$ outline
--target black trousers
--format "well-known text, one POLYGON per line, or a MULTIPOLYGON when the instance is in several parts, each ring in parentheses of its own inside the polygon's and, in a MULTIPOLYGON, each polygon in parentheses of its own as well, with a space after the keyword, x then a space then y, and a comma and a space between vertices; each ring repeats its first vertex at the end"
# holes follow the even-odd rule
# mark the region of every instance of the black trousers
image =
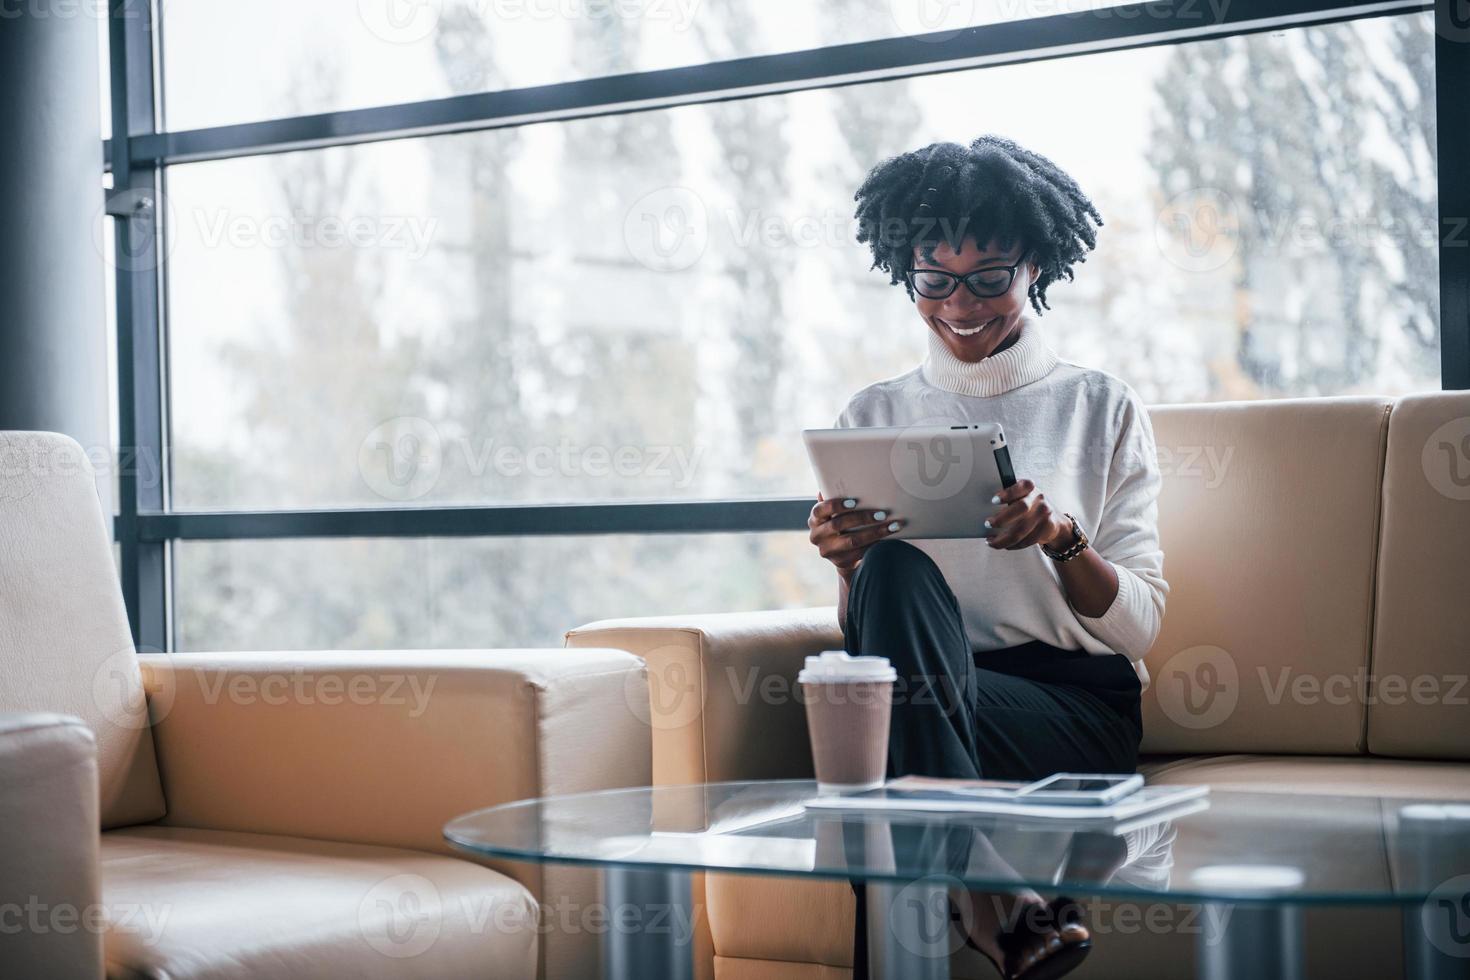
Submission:
POLYGON ((973 778, 1033 779, 1059 772, 1134 772, 1141 732, 1140 683, 1131 663, 1121 655, 1097 656, 1036 641, 997 651, 973 652, 966 636, 957 599, 931 557, 903 540, 877 542, 866 553, 850 588, 845 627, 845 647, 849 653, 886 656, 897 669, 888 764, 888 776, 918 775, 973 778))
MULTIPOLYGON (((1097 656, 1036 641, 998 651, 974 652, 969 645, 955 595, 930 556, 904 541, 886 540, 869 547, 851 585, 845 623, 845 646, 848 653, 886 656, 897 669, 887 774, 974 778, 1035 779, 1057 772, 1134 772, 1141 734, 1140 683, 1132 666, 1122 655, 1097 656)), ((932 823, 890 827, 896 852, 917 852, 940 858, 951 874, 960 875, 967 863, 977 828, 969 822, 932 823)), ((854 980, 868 978, 865 888, 853 881, 857 904, 853 950, 854 980)))

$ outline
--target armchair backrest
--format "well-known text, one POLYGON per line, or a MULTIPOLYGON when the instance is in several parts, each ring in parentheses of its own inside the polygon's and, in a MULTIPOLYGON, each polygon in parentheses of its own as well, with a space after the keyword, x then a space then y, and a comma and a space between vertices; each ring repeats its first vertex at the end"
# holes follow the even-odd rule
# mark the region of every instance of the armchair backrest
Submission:
POLYGON ((164 815, 164 807, 143 686, 92 467, 81 446, 65 435, 45 432, 0 431, 0 711, 52 712, 80 717, 91 727, 97 739, 101 829, 150 821, 164 815))

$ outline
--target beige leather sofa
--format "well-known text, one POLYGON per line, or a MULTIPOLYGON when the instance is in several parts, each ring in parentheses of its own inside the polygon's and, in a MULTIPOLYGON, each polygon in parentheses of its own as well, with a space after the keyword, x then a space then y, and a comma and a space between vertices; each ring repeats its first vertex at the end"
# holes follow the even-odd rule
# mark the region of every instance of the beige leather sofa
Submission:
MULTIPOLYGON (((1165 406, 1150 409, 1165 477, 1159 519, 1171 591, 1162 632, 1146 660, 1153 682, 1145 697, 1144 770, 1152 779, 1274 792, 1345 794, 1373 820, 1378 796, 1470 799, 1470 465, 1470 391, 1392 398, 1362 397, 1165 406)), ((660 784, 811 775, 802 706, 788 693, 805 654, 842 645, 834 608, 603 621, 567 633, 571 647, 617 647, 647 658, 654 719, 654 777, 660 784)), ((702 884, 708 924, 700 970, 723 980, 832 980, 850 975, 853 903, 848 885, 710 874, 702 884)), ((1392 908, 1312 910, 1306 914, 1308 973, 1314 977, 1395 976, 1401 972, 1400 913, 1392 908)), ((1194 968, 1187 929, 1139 930, 1103 934, 1078 977, 1188 977, 1194 968)), ((966 951, 951 962, 955 977, 993 976, 966 951)), ((1389 854, 1350 855, 1392 874, 1389 854)))
POLYGON ((468 862, 453 854, 441 839, 442 823, 461 812, 519 798, 650 782, 649 730, 626 700, 646 684, 642 662, 617 649, 253 653, 135 656, 91 468, 75 441, 50 433, 0 432, 0 976, 30 980, 98 978, 525 978, 595 976, 598 936, 581 926, 597 888, 588 871, 468 862))

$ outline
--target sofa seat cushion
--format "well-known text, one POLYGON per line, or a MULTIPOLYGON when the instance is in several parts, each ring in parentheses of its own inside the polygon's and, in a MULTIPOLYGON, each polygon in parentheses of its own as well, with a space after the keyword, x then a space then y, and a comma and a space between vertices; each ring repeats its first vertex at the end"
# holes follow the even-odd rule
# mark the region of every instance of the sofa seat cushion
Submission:
POLYGON ((105 833, 101 837, 102 896, 109 921, 104 943, 109 978, 250 978, 536 977, 535 901, 524 887, 496 871, 462 860, 408 850, 268 835, 143 825, 105 833))
POLYGON ((1222 755, 1145 759, 1140 768, 1150 782, 1181 784, 1202 783, 1220 789, 1350 796, 1470 800, 1470 763, 1395 759, 1365 756, 1325 756, 1230 754, 1222 755))

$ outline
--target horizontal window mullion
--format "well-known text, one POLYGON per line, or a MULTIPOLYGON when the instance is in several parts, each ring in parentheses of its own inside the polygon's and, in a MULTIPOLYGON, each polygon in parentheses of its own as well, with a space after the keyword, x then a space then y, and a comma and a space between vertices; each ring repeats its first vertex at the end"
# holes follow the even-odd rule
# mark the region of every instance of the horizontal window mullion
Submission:
POLYGON ((934 35, 898 37, 697 65, 392 105, 133 137, 128 143, 132 159, 141 162, 171 164, 557 121, 953 71, 1342 20, 1433 9, 1429 0, 1386 0, 1370 3, 1323 0, 1182 0, 1170 4, 1149 2, 993 24, 934 35))
POLYGON ((513 536, 777 531, 804 530, 813 501, 810 497, 778 499, 616 503, 276 511, 157 513, 137 515, 134 533, 145 541, 365 537, 513 536))

